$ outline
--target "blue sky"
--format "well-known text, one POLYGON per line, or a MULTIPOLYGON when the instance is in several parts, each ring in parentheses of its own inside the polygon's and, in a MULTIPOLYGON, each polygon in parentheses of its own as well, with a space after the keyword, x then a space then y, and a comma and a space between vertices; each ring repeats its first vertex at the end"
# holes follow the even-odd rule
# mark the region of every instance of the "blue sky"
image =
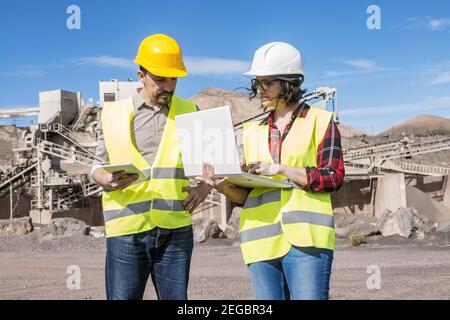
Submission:
POLYGON ((357 0, 333 1, 238 1, 232 0, 201 1, 118 1, 93 0, 87 1, 43 0, 39 1, 1 0, 0 8, 0 108, 38 105, 38 91, 58 89, 81 91, 84 99, 98 100, 98 80, 137 78, 132 62, 141 40, 152 33, 165 33, 175 38, 182 46, 186 64, 190 72, 189 76, 178 81, 177 94, 187 98, 208 86, 230 89, 248 85, 249 78, 241 75, 250 65, 255 50, 263 44, 273 41, 287 41, 302 51, 307 76, 305 86, 310 90, 322 85, 337 87, 339 96, 340 118, 342 122, 370 133, 378 133, 403 120, 422 114, 432 114, 450 118, 450 0, 418 1, 362 1, 357 0), (69 16, 66 12, 69 5, 78 5, 81 11, 81 30, 69 30, 65 24, 69 16), (366 22, 370 15, 367 11, 368 5, 378 5, 381 11, 381 30, 369 30, 366 22))

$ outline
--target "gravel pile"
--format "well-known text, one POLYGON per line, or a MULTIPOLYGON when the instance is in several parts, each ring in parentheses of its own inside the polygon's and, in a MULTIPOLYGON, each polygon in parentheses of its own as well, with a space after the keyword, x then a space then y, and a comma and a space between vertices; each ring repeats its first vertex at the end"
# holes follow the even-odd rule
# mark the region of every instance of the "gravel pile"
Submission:
POLYGON ((28 252, 32 253, 47 252, 55 252, 55 253, 87 251, 94 251, 105 250, 106 244, 106 240, 103 238, 95 238, 91 236, 77 235, 50 240, 40 242, 37 232, 33 232, 29 234, 21 236, 10 236, 0 237, 0 252, 28 252))

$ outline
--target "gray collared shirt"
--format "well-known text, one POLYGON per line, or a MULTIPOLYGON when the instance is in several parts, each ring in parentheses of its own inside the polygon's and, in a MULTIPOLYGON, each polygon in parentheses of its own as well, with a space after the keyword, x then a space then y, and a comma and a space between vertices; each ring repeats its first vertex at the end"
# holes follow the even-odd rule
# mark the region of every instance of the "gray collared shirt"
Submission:
MULTIPOLYGON (((147 105, 137 90, 135 91, 132 96, 134 107, 134 114, 131 131, 133 144, 140 152, 149 165, 152 165, 155 159, 162 137, 169 111, 169 107, 167 106, 159 108, 147 105)), ((95 169, 102 165, 110 164, 104 138, 102 127, 100 122, 97 128, 97 145, 95 159, 92 166, 91 175, 95 169)))

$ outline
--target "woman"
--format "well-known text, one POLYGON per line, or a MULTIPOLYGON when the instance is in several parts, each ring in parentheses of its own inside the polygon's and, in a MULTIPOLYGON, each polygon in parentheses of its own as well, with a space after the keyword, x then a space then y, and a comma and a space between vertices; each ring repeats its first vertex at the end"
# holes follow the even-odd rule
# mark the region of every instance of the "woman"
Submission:
POLYGON ((213 166, 204 164, 204 175, 198 179, 209 184, 224 194, 232 201, 244 205, 240 218, 240 240, 244 261, 248 266, 256 299, 328 299, 335 238, 332 207, 329 193, 340 188, 344 177, 344 170, 339 131, 330 112, 310 107, 300 101, 304 92, 301 88, 304 77, 302 59, 299 51, 291 45, 283 42, 272 42, 261 47, 255 53, 251 70, 245 74, 256 76, 252 80, 251 97, 260 96, 263 108, 272 110, 263 121, 245 123, 243 136, 245 161, 244 170, 282 180, 288 180, 293 185, 291 189, 256 188, 249 190, 232 185, 225 180, 215 178, 213 166))

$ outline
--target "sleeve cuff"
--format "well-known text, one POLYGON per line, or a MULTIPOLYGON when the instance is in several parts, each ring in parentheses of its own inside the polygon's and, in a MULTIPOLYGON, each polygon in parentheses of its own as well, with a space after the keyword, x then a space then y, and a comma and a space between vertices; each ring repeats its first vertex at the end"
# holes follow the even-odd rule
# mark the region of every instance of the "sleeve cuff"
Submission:
POLYGON ((94 171, 98 168, 102 166, 102 164, 96 163, 96 164, 94 163, 91 169, 90 174, 91 179, 92 177, 92 175, 94 171))
POLYGON ((306 174, 307 180, 307 184, 304 185, 305 190, 309 190, 311 185, 311 167, 305 167, 306 174))

